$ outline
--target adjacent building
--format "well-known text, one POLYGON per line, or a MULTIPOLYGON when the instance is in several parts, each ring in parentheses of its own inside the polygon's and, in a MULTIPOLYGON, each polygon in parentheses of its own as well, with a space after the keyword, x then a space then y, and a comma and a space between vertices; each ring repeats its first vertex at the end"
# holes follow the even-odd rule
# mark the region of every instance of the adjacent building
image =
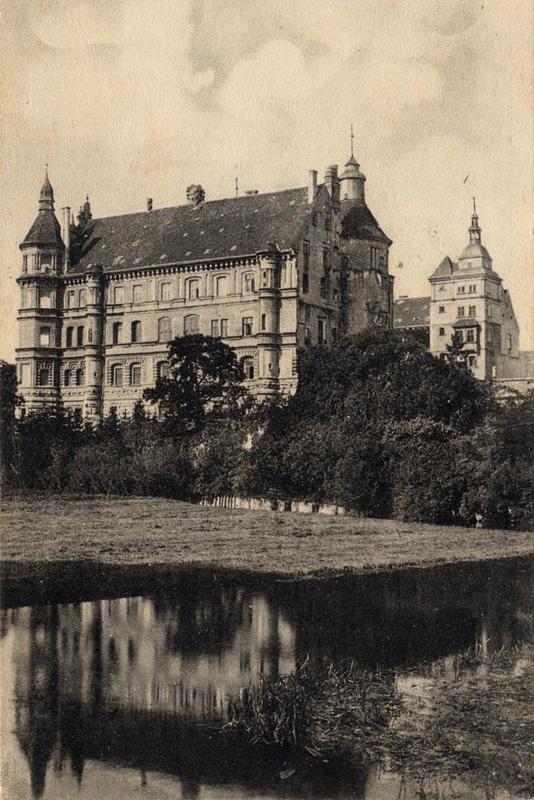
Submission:
POLYGON ((389 240, 365 202, 365 177, 352 153, 340 177, 336 165, 327 168, 323 184, 318 184, 316 170, 311 170, 307 186, 263 194, 254 192, 230 199, 207 201, 201 186, 188 187, 186 205, 156 209, 149 198, 145 212, 94 219, 88 198, 73 223, 70 207, 63 208, 63 226, 55 215, 53 190, 47 175, 40 194, 38 215, 21 245, 22 267, 18 281, 21 292, 17 365, 20 389, 29 410, 62 403, 88 420, 97 421, 114 407, 118 413, 129 413, 146 388, 167 372, 167 343, 175 337, 198 332, 220 338, 236 350, 251 390, 259 397, 294 391, 297 380, 297 353, 300 347, 335 340, 338 335, 357 332, 372 322, 392 327, 392 279, 388 269, 389 240))
POLYGON ((394 328, 416 334, 423 341, 427 336, 427 345, 432 353, 438 356, 446 352, 454 336, 461 343, 466 362, 474 376, 482 380, 511 381, 520 378, 523 369, 519 348, 519 328, 514 312, 510 295, 493 266, 492 258, 482 241, 478 215, 474 206, 469 229, 469 242, 456 262, 446 256, 429 278, 431 292, 430 297, 414 298, 400 298, 394 302, 394 328))

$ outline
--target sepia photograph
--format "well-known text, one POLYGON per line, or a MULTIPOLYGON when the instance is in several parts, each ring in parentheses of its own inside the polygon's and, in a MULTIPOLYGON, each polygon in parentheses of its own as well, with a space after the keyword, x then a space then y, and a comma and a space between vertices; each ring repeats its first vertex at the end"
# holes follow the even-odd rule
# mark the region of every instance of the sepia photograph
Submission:
POLYGON ((0 0, 0 287, 0 798, 10 800, 534 800, 534 0, 0 0))

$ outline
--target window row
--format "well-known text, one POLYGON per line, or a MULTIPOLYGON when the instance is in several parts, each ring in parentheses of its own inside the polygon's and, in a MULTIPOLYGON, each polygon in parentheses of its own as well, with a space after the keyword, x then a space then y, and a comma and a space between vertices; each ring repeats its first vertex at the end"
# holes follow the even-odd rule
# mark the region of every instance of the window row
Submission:
MULTIPOLYGON (((171 317, 163 317, 158 320, 158 342, 169 342, 173 337, 171 317)), ((211 336, 226 338, 229 334, 229 320, 225 318, 211 320, 210 332, 211 336)), ((200 332, 200 319, 198 315, 193 314, 184 316, 183 325, 183 335, 192 335, 200 332)), ((142 323, 138 319, 130 323, 130 337, 127 341, 134 343, 143 341, 142 323)), ((120 320, 112 323, 111 336, 112 344, 126 343, 123 332, 123 324, 120 320)), ((244 316, 241 322, 241 335, 246 336, 254 335, 254 316, 244 316)), ((261 330, 266 330, 266 314, 261 314, 261 330)))
POLYGON ((112 366, 110 372, 111 384, 119 387, 124 385, 139 386, 142 384, 142 368, 140 363, 133 363, 127 367, 126 367, 121 364, 116 364, 112 366))
MULTIPOLYGON (((458 318, 462 318, 466 316, 465 311, 465 307, 463 306, 458 306, 457 311, 457 316, 458 318)), ((476 306, 469 306, 467 316, 470 317, 476 317, 476 306)))
MULTIPOLYGON (((225 275, 214 276, 213 283, 213 297, 224 297, 233 292, 229 276, 225 275)), ((198 278, 190 278, 185 281, 185 298, 192 300, 202 298, 202 280, 198 278)), ((157 291, 157 299, 163 302, 168 302, 177 298, 175 284, 168 281, 159 283, 157 291)), ((246 294, 256 292, 256 280, 254 272, 244 273, 241 279, 241 291, 246 294)), ((133 304, 147 301, 147 288, 145 284, 133 284, 131 296, 133 304)), ((127 287, 121 285, 113 287, 111 300, 116 305, 121 305, 127 302, 127 287)))
POLYGON ((457 288, 457 294, 461 294, 470 293, 468 294, 476 293, 477 289, 476 283, 468 286, 464 285, 459 285, 457 288))
MULTIPOLYGON (((75 346, 80 347, 84 345, 85 341, 85 330, 84 326, 67 326, 65 329, 65 347, 70 348, 75 346)), ((88 328, 87 337, 87 343, 93 343, 93 330, 88 328)))
POLYGON ((83 368, 72 369, 68 368, 63 371, 63 385, 66 387, 73 385, 79 386, 84 385, 85 381, 85 376, 83 368))

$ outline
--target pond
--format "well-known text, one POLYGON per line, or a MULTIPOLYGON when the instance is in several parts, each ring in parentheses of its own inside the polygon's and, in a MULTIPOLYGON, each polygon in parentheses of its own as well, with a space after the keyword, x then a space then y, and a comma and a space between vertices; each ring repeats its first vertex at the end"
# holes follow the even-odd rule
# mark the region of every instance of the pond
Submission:
POLYGON ((246 746, 223 726, 230 718, 230 702, 243 696, 244 688, 295 672, 299 663, 340 666, 392 682, 404 705, 400 715, 409 714, 425 731, 456 726, 459 711, 465 710, 470 724, 485 711, 503 723, 497 737, 506 754, 515 755, 534 732, 509 694, 515 680, 523 694, 532 671, 534 620, 534 559, 519 559, 383 573, 325 581, 274 582, 240 587, 220 581, 214 589, 188 584, 169 593, 163 586, 151 595, 5 609, 1 619, 3 797, 99 800, 226 798, 352 798, 359 799, 524 797, 532 779, 531 766, 518 760, 510 777, 494 752, 494 781, 476 783, 450 759, 437 768, 414 770, 414 755, 407 771, 392 758, 333 760, 246 746), (508 714, 496 714, 491 695, 493 669, 508 693, 508 714), (517 720, 507 741, 510 715, 517 720), (435 703, 443 697, 445 713, 435 703))

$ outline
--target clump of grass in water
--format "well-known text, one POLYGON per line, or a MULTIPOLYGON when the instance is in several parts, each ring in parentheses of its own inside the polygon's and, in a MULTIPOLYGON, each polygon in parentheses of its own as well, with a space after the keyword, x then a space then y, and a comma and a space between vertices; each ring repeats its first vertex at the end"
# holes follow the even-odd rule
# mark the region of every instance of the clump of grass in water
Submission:
POLYGON ((258 686, 247 687, 231 704, 228 729, 244 733, 251 743, 296 751, 304 750, 319 758, 353 757, 357 755, 360 760, 377 762, 386 752, 389 722, 402 711, 393 673, 375 673, 359 671, 352 667, 312 667, 307 661, 297 666, 296 672, 286 676, 262 678, 258 686))

